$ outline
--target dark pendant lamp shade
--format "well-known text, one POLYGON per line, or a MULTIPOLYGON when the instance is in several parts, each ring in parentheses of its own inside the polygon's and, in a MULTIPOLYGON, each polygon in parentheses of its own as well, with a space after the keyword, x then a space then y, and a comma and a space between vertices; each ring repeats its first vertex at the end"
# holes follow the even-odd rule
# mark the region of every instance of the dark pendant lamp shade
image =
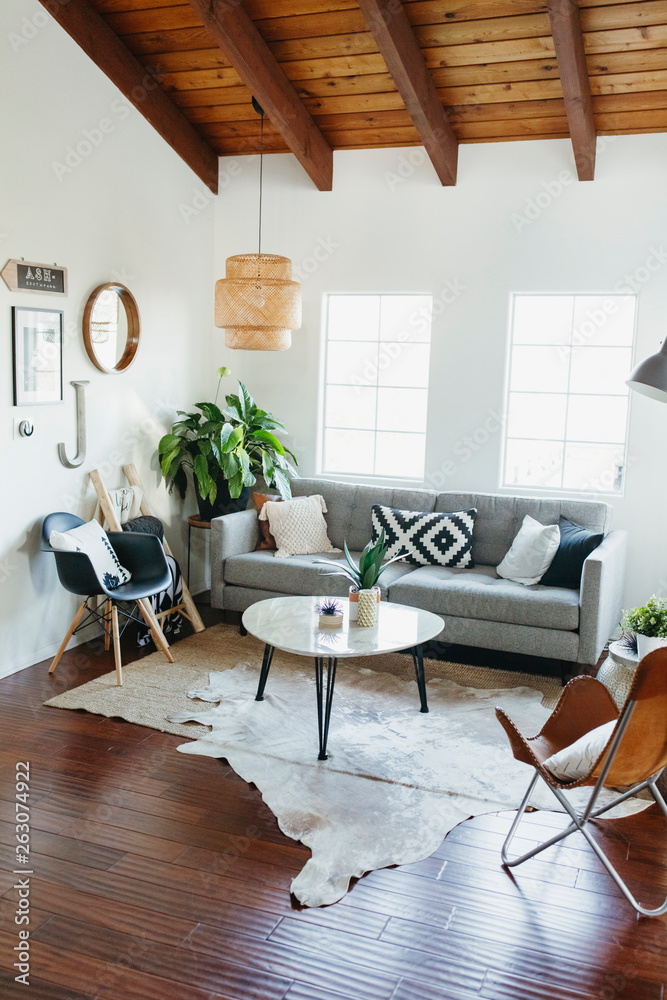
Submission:
POLYGON ((626 383, 632 389, 651 398, 667 403, 667 337, 658 352, 639 363, 632 372, 626 383))

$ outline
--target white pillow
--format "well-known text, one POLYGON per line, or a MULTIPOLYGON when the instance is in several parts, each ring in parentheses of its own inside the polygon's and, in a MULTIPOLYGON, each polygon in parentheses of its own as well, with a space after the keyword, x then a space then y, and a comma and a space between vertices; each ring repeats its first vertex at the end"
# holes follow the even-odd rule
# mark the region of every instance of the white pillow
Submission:
POLYGON ((302 497, 288 501, 268 501, 263 505, 259 514, 259 520, 268 520, 271 533, 275 539, 277 549, 274 557, 285 558, 294 555, 341 551, 333 547, 328 537, 326 523, 322 513, 327 511, 324 499, 320 494, 307 497, 302 497))
POLYGON ((497 567, 498 576, 527 586, 537 584, 551 564, 559 547, 560 539, 560 530, 558 524, 544 525, 526 514, 521 527, 505 557, 497 567))
POLYGON ((131 578, 131 573, 121 565, 108 539, 106 532, 95 519, 65 532, 51 531, 49 541, 52 548, 62 551, 77 551, 85 553, 89 558, 99 581, 109 590, 114 589, 120 585, 128 582, 131 578))
POLYGON ((576 780, 587 775, 601 754, 608 741, 617 722, 613 720, 596 728, 585 734, 572 744, 555 753, 544 761, 544 766, 558 779, 562 781, 569 781, 576 780))

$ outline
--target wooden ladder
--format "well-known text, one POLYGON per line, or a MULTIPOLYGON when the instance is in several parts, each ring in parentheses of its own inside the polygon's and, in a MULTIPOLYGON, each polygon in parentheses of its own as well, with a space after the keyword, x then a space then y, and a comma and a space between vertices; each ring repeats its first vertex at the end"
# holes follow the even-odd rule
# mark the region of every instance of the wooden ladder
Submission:
MULTIPOLYGON (((185 582, 181 576, 182 586, 182 602, 164 611, 154 614, 148 598, 142 602, 145 614, 153 633, 156 626, 162 638, 162 642, 155 641, 158 648, 168 644, 161 631, 160 620, 166 616, 179 612, 191 622, 196 633, 204 631, 205 627, 185 582), (153 625, 150 618, 155 620, 153 625)), ((91 470, 90 477, 99 501, 101 510, 111 530, 122 531, 106 487, 98 470, 91 470)), ((123 471, 130 486, 140 488, 142 497, 140 508, 142 515, 153 516, 153 512, 134 464, 123 465, 123 471)), ((162 542, 166 555, 174 556, 165 537, 162 542)))

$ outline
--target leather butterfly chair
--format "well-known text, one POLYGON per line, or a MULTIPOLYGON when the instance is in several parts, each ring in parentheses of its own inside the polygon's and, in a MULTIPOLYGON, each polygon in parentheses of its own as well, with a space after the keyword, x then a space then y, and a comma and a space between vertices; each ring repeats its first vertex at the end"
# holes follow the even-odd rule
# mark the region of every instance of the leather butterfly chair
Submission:
POLYGON ((507 733, 515 759, 534 766, 535 772, 501 851, 502 863, 509 868, 518 865, 578 830, 582 833, 625 896, 641 915, 658 916, 667 912, 667 900, 658 908, 648 909, 638 903, 590 832, 587 824, 616 805, 647 788, 666 817, 667 803, 656 786, 656 781, 667 762, 667 648, 661 648, 646 655, 638 665, 631 688, 620 713, 606 686, 589 676, 576 676, 565 688, 554 711, 536 737, 525 738, 501 709, 496 709, 497 717, 507 733), (573 821, 566 829, 522 856, 509 860, 507 852, 518 827, 538 778, 543 779, 573 821), (557 780, 542 764, 548 757, 570 745, 591 730, 613 720, 617 723, 604 749, 587 774, 570 782, 557 780), (583 812, 577 812, 563 792, 582 786, 593 786, 593 791, 583 812), (595 804, 603 787, 624 788, 628 790, 603 807, 595 809, 595 804))
POLYGON ((171 585, 171 576, 162 545, 157 536, 142 533, 108 532, 108 539, 119 560, 132 574, 131 580, 110 590, 98 578, 86 553, 56 550, 48 543, 52 530, 63 532, 85 523, 81 518, 66 512, 57 512, 49 515, 43 520, 40 549, 55 554, 57 571, 61 585, 70 592, 84 597, 49 669, 49 674, 54 671, 72 635, 94 620, 102 624, 105 632, 105 649, 109 649, 109 638, 113 639, 117 684, 122 686, 122 671, 120 638, 129 620, 141 621, 123 606, 123 602, 135 603, 149 627, 157 648, 161 650, 170 662, 174 662, 167 642, 147 599, 171 585), (90 600, 100 596, 106 597, 104 614, 100 613, 96 604, 90 600), (123 628, 119 627, 119 613, 126 619, 123 628))

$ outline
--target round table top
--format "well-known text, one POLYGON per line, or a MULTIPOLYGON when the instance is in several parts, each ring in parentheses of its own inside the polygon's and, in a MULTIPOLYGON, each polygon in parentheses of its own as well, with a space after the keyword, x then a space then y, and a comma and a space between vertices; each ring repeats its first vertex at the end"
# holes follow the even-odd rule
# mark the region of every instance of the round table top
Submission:
POLYGON ((243 613, 242 624, 248 632, 269 645, 288 652, 312 656, 330 656, 338 658, 371 655, 407 649, 433 639, 445 628, 442 618, 428 611, 385 601, 378 603, 378 617, 375 626, 361 626, 355 621, 349 621, 347 599, 338 599, 344 611, 344 619, 341 628, 319 628, 317 605, 332 598, 289 596, 263 600, 252 605, 243 613))

